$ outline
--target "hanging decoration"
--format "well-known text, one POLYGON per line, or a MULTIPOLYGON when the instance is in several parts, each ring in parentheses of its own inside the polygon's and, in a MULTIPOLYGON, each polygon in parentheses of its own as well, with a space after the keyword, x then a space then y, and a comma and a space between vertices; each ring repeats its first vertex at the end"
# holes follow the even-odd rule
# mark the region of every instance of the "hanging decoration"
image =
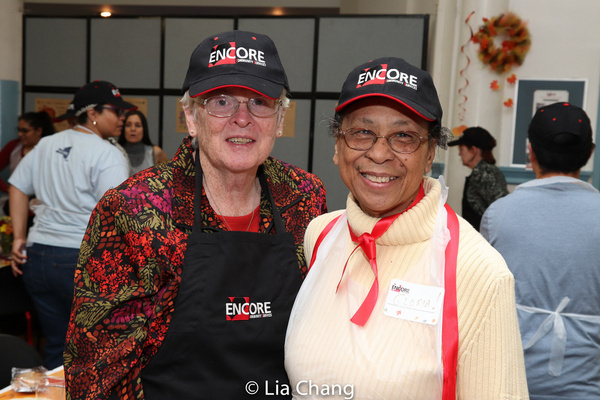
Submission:
POLYGON ((466 128, 467 130, 467 126, 463 124, 463 125, 458 126, 453 128, 452 129, 451 131, 454 137, 460 137, 464 131, 466 128))
POLYGON ((478 57, 484 64, 489 65, 490 69, 500 74, 509 71, 514 67, 522 64, 531 45, 531 38, 525 22, 520 19, 517 15, 511 12, 508 12, 489 19, 483 18, 484 23, 472 37, 473 42, 479 44, 478 57), (500 46, 495 43, 495 39, 503 39, 500 46))
POLYGON ((470 18, 472 17, 475 12, 473 10, 465 20, 465 24, 469 27, 470 32, 470 36, 467 42, 461 46, 460 50, 462 54, 464 54, 467 60, 467 64, 463 69, 459 71, 460 76, 464 79, 465 83, 464 86, 458 89, 458 93, 463 99, 458 105, 459 110, 458 114, 461 123, 464 119, 466 111, 466 103, 468 98, 463 92, 469 84, 469 80, 465 77, 464 73, 468 68, 471 62, 469 57, 465 51, 465 47, 472 41, 473 37, 473 30, 469 23, 470 18))

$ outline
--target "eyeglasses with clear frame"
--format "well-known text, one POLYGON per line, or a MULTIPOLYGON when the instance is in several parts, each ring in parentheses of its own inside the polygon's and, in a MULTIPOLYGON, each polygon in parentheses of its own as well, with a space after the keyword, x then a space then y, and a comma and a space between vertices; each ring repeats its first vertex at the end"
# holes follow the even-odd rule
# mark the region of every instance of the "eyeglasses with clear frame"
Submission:
POLYGON ((220 95, 212 96, 205 99, 200 99, 199 103, 203 105, 209 114, 216 117, 224 118, 233 116, 238 110, 241 103, 246 103, 250 113, 256 117, 263 118, 269 117, 275 115, 279 110, 282 104, 281 99, 273 99, 262 97, 251 98, 246 101, 239 101, 234 97, 222 94, 220 95))
POLYGON ((401 131, 390 134, 386 136, 380 136, 371 130, 360 128, 351 128, 340 132, 343 137, 346 144, 350 149, 361 151, 368 151, 373 147, 379 138, 385 138, 393 152, 404 154, 409 154, 414 152, 420 147, 421 143, 427 140, 428 136, 424 137, 413 131, 401 131))

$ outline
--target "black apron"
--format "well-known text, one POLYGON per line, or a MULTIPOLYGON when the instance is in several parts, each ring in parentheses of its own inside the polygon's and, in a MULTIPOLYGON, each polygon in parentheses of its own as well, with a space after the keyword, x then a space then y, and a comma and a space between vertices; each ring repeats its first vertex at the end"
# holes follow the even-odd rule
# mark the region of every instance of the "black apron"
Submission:
POLYGON ((281 216, 276 207, 264 173, 259 173, 261 188, 269 197, 273 210, 275 235, 254 232, 220 231, 207 234, 202 226, 200 209, 202 178, 199 162, 196 163, 195 197, 194 201, 195 219, 192 232, 188 237, 181 282, 170 324, 165 339, 157 353, 141 372, 145 398, 149 400, 186 399, 232 400, 265 398, 267 392, 269 399, 290 399, 286 387, 289 383, 284 367, 284 344, 287 325, 292 306, 302 281, 292 235, 286 232, 281 216))

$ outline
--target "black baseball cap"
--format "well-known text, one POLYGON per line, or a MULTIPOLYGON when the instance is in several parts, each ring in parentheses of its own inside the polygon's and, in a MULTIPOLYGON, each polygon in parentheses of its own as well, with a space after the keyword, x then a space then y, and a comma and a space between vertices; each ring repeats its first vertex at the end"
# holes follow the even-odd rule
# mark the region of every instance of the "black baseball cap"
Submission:
POLYGON ((212 35, 201 42, 192 53, 187 73, 182 88, 184 93, 189 90, 190 97, 197 97, 209 91, 225 87, 241 87, 249 89, 269 98, 277 98, 281 96, 284 88, 289 92, 289 86, 286 74, 273 41, 266 35, 243 31, 235 30, 212 35))
POLYGON ((112 84, 106 81, 95 80, 81 87, 76 93, 73 100, 73 113, 75 117, 77 117, 88 110, 99 105, 108 104, 114 107, 126 110, 133 110, 138 108, 134 105, 123 100, 118 88, 112 84))
POLYGON ((537 110, 529 125, 528 134, 529 141, 534 145, 550 151, 561 153, 576 153, 580 151, 588 149, 592 142, 592 130, 590 120, 584 110, 577 106, 562 102, 558 102, 542 107, 537 110))
POLYGON ((389 98, 404 105, 426 120, 441 123, 443 112, 434 83, 429 73, 408 63, 404 59, 392 57, 386 57, 373 60, 358 66, 351 71, 343 85, 335 112, 339 112, 355 101, 368 97, 377 96, 389 98))
POLYGON ((483 150, 489 150, 493 149, 496 145, 496 141, 489 132, 485 129, 481 127, 471 127, 464 130, 461 136, 456 140, 449 142, 447 146, 454 146, 463 144, 467 146, 474 146, 483 150))
POLYGON ((65 113, 58 116, 54 118, 53 122, 59 122, 76 117, 75 112, 74 104, 72 101, 68 106, 68 107, 65 113))

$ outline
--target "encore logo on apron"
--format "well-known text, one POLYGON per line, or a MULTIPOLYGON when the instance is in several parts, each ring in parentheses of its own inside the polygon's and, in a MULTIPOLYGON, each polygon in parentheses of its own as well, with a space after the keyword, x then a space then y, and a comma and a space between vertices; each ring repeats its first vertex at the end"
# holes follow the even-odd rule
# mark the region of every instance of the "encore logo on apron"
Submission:
POLYGON ((249 297, 229 297, 229 302, 225 303, 226 317, 227 321, 231 321, 248 320, 256 318, 267 318, 272 317, 271 303, 270 301, 262 302, 251 302, 249 297))

